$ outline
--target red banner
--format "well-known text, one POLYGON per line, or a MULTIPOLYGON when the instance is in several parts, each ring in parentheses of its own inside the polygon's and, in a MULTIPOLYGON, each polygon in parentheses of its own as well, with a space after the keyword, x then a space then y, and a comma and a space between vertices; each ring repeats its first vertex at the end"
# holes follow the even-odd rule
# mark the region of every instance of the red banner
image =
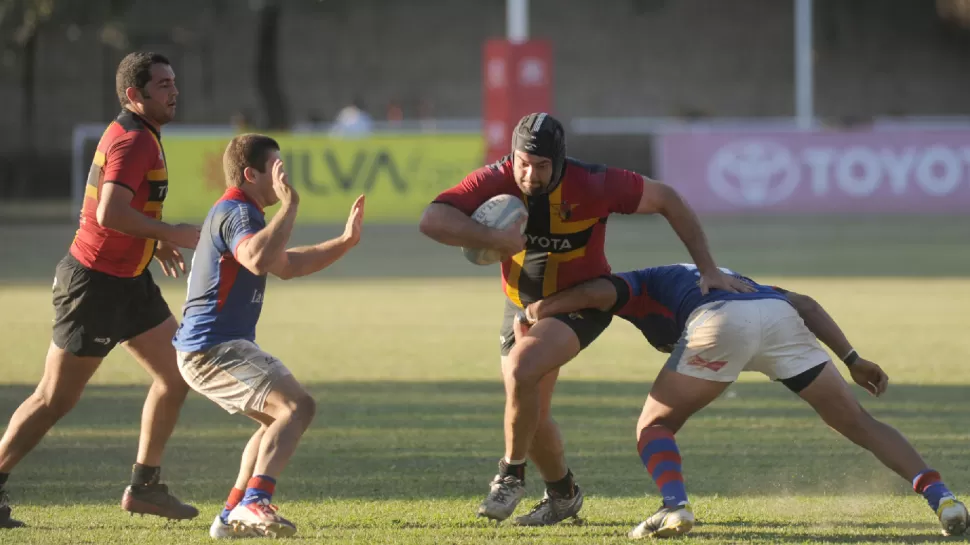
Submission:
POLYGON ((534 112, 552 112, 552 63, 551 44, 543 40, 532 40, 521 43, 512 43, 505 39, 492 39, 486 41, 484 48, 483 71, 483 127, 486 143, 486 162, 492 162, 510 153, 511 131, 521 117, 534 112))

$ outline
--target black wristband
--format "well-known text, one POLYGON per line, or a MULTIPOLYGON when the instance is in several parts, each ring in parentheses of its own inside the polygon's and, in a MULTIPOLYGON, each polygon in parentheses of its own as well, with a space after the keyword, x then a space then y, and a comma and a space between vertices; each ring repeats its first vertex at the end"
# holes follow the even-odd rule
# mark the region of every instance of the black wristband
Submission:
POLYGON ((842 358, 842 360, 848 368, 850 367, 858 360, 859 356, 855 349, 852 349, 847 355, 842 358))

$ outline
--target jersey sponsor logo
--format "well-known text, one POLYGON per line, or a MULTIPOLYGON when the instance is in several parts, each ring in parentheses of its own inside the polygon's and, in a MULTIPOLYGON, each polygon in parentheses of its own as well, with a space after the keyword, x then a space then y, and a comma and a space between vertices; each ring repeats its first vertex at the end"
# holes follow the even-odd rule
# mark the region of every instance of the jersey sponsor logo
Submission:
POLYGON ((565 201, 559 204, 552 204, 551 207, 558 215, 562 221, 568 221, 571 219, 573 211, 578 205, 574 203, 567 203, 565 201))
POLYGON ((258 290, 254 290, 253 297, 252 295, 251 303, 256 304, 262 304, 264 301, 264 291, 258 290))
POLYGON ((573 243, 569 237, 544 236, 527 234, 528 244, 528 249, 540 249, 544 251, 562 252, 574 249, 573 243))

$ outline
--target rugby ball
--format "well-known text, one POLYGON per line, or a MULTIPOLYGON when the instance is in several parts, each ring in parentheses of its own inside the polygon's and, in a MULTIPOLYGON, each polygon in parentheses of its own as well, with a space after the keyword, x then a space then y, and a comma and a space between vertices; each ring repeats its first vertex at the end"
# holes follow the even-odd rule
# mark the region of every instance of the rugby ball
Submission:
MULTIPOLYGON (((520 218, 529 216, 527 208, 520 198, 506 194, 493 197, 477 208, 471 217, 474 221, 492 228, 502 230, 512 225, 520 218)), ((479 265, 489 265, 499 262, 502 258, 499 252, 493 249, 471 248, 462 247, 463 255, 472 263, 479 265)), ((520 230, 524 234, 526 226, 524 221, 520 230)))

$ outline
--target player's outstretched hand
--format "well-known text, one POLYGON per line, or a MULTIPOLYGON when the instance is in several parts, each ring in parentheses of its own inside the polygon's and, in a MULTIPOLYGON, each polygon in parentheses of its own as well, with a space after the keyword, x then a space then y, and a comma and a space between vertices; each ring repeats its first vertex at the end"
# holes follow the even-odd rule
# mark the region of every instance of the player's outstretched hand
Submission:
POLYGON ((297 204, 299 201, 299 195, 289 182, 282 159, 276 159, 272 165, 273 189, 277 196, 284 205, 291 204, 297 204))
POLYGON ((865 389, 872 395, 877 397, 884 393, 888 386, 889 379, 887 374, 875 363, 860 357, 852 365, 849 369, 852 378, 858 385, 865 389))
POLYGON ((732 275, 727 274, 722 271, 718 270, 713 273, 701 274, 698 284, 702 294, 706 295, 713 289, 719 289, 734 293, 747 293, 754 292, 755 288, 747 282, 732 275))
POLYGON ((353 204, 346 224, 343 239, 353 247, 359 242, 361 236, 363 217, 364 219, 365 195, 360 195, 353 204))
POLYGON ((165 276, 176 278, 179 276, 179 271, 184 274, 186 270, 183 256, 175 245, 166 242, 158 241, 156 247, 154 257, 159 263, 165 276))
POLYGON ((527 221, 527 217, 521 217, 514 223, 508 227, 499 231, 499 235, 496 241, 496 245, 493 249, 498 251, 504 260, 509 258, 519 253, 525 249, 526 237, 522 232, 522 226, 527 221))

